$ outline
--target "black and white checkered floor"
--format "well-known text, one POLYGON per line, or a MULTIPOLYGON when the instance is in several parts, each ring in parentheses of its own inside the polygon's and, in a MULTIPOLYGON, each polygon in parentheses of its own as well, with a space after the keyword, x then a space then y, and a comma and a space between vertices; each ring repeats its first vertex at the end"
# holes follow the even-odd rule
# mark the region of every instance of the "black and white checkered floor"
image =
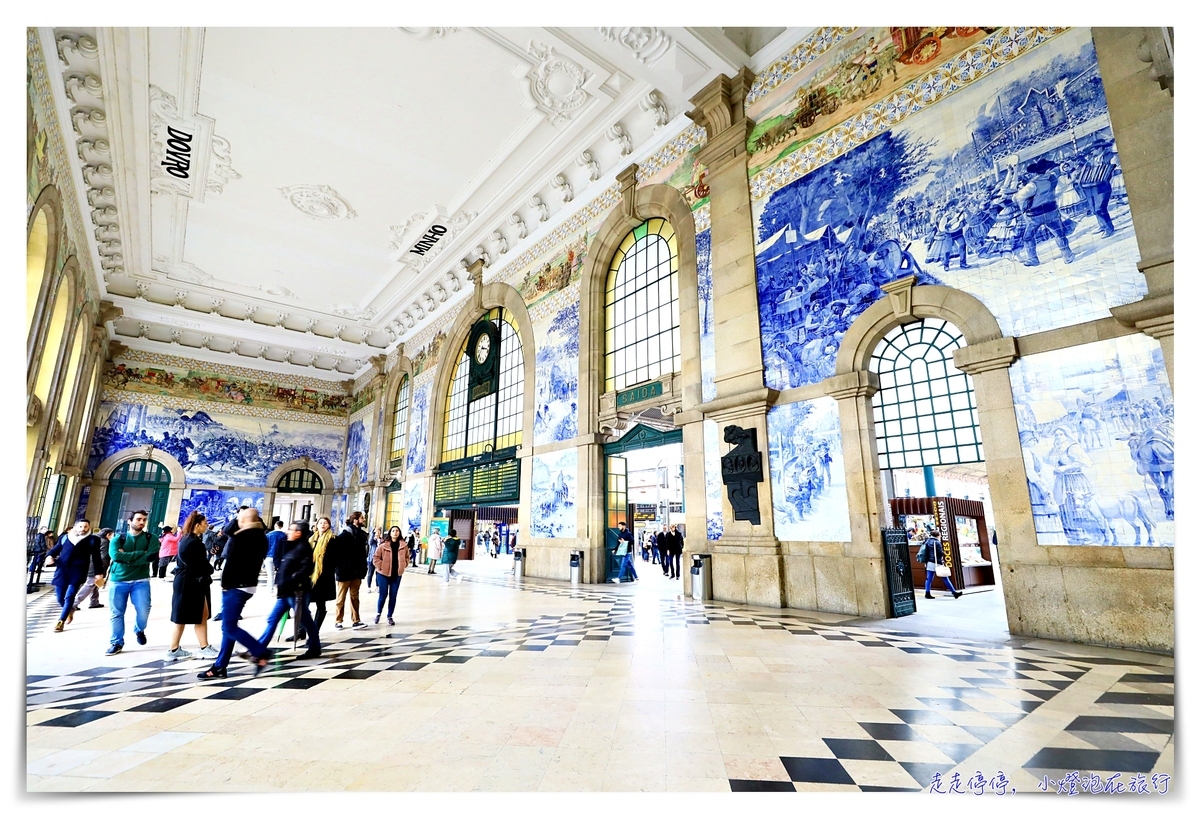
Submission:
MULTIPOLYGON (((136 728, 130 714, 219 713, 217 702, 243 702, 265 695, 274 704, 293 692, 347 689, 342 682, 372 680, 405 689, 404 680, 476 663, 503 662, 516 653, 601 660, 610 645, 666 640, 715 634, 735 672, 744 672, 744 689, 768 689, 765 674, 792 674, 808 683, 823 673, 850 678, 859 666, 872 677, 847 686, 849 718, 823 722, 804 707, 816 740, 796 745, 796 754, 741 752, 720 724, 721 696, 707 694, 724 761, 724 780, 732 791, 814 790, 915 791, 966 782, 978 768, 989 781, 1000 771, 1011 786, 1028 792, 1035 780, 1044 789, 1074 772, 1131 777, 1173 774, 1174 669, 1162 657, 1015 640, 1002 644, 928 638, 912 631, 888 632, 836 617, 648 595, 631 586, 587 586, 499 576, 467 576, 464 583, 446 586, 437 576, 408 575, 406 592, 455 596, 460 602, 485 592, 489 598, 512 597, 525 608, 537 607, 536 598, 551 598, 574 609, 517 617, 505 622, 452 624, 453 612, 430 626, 328 631, 323 657, 299 662, 291 650, 279 649, 271 666, 255 678, 249 665, 235 659, 228 680, 198 682, 198 662, 170 663, 157 652, 136 663, 78 659, 78 669, 57 673, 32 673, 26 678, 30 739, 113 723, 113 730, 136 728), (1069 700, 1050 717, 1024 728, 1048 702, 1069 700), (888 673, 901 668, 904 687, 889 691, 888 673), (762 650, 736 651, 741 641, 762 650)), ((46 619, 44 596, 29 603, 30 667, 54 618, 46 619)), ((29 760, 30 779, 71 778, 71 770, 43 762, 51 753, 29 760)), ((717 643, 710 640, 688 647, 703 672, 717 643)), ((600 789, 583 777, 559 789, 600 789)), ((786 719, 780 725, 776 748, 787 746, 786 719)), ((540 665, 518 665, 528 683, 540 665)), ((730 687, 722 663, 715 690, 730 687)), ((804 697, 798 692, 790 696, 788 717, 804 697)), ((197 716, 194 733, 203 733, 203 718, 197 716)), ((810 702, 826 704, 824 692, 810 702)), ((427 779, 419 788, 438 788, 427 779)))

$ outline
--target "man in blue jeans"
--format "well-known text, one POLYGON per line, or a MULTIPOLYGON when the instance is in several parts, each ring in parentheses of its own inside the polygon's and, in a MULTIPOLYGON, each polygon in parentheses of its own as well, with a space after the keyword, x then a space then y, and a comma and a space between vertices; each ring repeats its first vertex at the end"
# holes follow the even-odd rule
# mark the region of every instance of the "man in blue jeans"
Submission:
POLYGON ((277 590, 277 600, 268 617, 266 628, 259 642, 265 647, 269 644, 279 623, 286 611, 298 609, 302 627, 307 637, 307 649, 300 659, 318 658, 321 653, 319 635, 308 607, 307 592, 311 586, 311 577, 314 567, 313 551, 309 542, 310 533, 306 521, 298 520, 292 523, 287 533, 287 540, 280 545, 279 553, 280 563, 276 574, 277 590))
POLYGON ((632 532, 628 529, 625 521, 618 521, 618 538, 617 555, 623 557, 623 560, 617 582, 624 580, 628 575, 632 575, 632 581, 637 583, 638 579, 633 563, 634 541, 632 532))
POLYGON ((125 614, 128 601, 132 599, 135 610, 135 636, 140 645, 148 644, 145 634, 151 604, 150 577, 150 563, 156 561, 159 550, 158 540, 146 528, 148 517, 146 510, 138 510, 131 513, 128 532, 114 536, 108 545, 111 562, 109 573, 111 623, 111 640, 106 655, 115 655, 124 648, 125 614))
POLYGON ((265 528, 255 508, 244 508, 238 514, 236 528, 230 535, 227 556, 221 579, 222 591, 222 642, 220 651, 211 668, 198 675, 200 679, 225 678, 235 644, 239 642, 247 647, 257 675, 269 662, 268 650, 238 625, 242 610, 256 590, 268 547, 265 528))

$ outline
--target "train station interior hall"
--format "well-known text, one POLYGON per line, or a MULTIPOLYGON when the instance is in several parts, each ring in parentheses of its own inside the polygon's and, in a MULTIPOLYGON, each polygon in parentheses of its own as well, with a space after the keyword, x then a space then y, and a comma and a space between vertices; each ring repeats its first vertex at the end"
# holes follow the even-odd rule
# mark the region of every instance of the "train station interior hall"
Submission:
POLYGON ((1175 792, 1174 628, 1173 29, 1154 27, 382 27, 368 28, 27 28, 27 378, 24 781, 27 791, 450 791, 1130 793, 1152 800, 1175 792))

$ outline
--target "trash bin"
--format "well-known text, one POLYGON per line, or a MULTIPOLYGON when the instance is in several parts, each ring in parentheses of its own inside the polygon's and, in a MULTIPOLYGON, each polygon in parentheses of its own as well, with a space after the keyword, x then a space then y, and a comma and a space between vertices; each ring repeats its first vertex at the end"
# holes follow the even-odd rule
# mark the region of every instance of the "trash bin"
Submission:
POLYGON ((691 592, 693 600, 712 600, 711 575, 711 554, 692 554, 691 577, 691 592))
POLYGON ((577 550, 570 553, 570 580, 572 584, 578 584, 582 583, 583 552, 577 550))
POLYGON ((514 548, 513 553, 513 573, 515 577, 519 579, 523 577, 525 572, 524 566, 526 550, 525 548, 514 548))

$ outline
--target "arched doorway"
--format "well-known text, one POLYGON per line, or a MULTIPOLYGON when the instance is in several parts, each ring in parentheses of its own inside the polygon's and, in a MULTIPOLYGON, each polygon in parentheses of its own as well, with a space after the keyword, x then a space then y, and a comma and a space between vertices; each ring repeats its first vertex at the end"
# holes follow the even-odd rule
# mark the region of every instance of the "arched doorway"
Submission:
POLYGON ((149 525, 156 528, 164 524, 174 524, 175 520, 167 523, 165 519, 170 491, 171 477, 167 468, 152 460, 140 459, 127 461, 110 474, 99 526, 123 531, 133 510, 146 510, 149 514, 149 525))
POLYGON ((310 521, 322 512, 319 500, 325 489, 324 483, 317 473, 309 469, 295 468, 283 474, 276 485, 276 493, 273 506, 273 516, 280 518, 286 526, 295 520, 310 521))

